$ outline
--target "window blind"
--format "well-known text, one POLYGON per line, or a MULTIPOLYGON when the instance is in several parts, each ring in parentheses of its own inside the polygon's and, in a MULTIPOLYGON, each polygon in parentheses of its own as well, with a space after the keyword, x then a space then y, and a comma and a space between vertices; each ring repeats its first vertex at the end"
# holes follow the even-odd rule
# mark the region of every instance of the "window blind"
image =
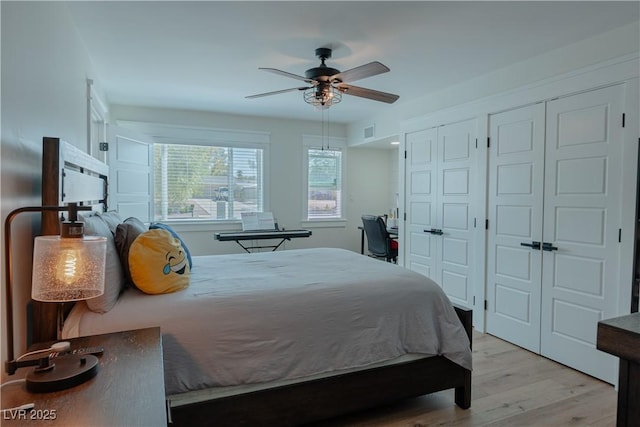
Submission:
POLYGON ((154 220, 186 220, 190 219, 211 220, 220 220, 241 219, 241 212, 254 212, 263 210, 264 189, 263 164, 263 149, 205 145, 161 144, 154 144, 154 220))

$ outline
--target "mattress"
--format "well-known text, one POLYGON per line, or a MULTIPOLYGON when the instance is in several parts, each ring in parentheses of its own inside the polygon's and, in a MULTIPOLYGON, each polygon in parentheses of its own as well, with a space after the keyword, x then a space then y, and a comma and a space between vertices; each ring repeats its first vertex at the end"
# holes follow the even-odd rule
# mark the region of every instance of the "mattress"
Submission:
POLYGON ((258 384, 294 379, 365 367, 394 360, 408 354, 426 356, 441 355, 470 370, 471 356, 469 340, 449 300, 437 284, 425 277, 402 267, 341 249, 319 248, 275 252, 194 257, 190 287, 179 292, 163 295, 146 295, 134 289, 127 289, 110 312, 100 314, 90 311, 84 303, 77 303, 64 324, 63 337, 67 338, 155 326, 160 326, 162 333, 166 391, 170 395, 211 388, 258 384))

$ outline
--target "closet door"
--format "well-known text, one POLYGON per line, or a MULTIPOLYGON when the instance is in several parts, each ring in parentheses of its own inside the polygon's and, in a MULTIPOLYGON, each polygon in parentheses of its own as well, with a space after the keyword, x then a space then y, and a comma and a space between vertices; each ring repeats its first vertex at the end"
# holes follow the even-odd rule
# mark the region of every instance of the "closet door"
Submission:
POLYGON ((543 192, 545 129, 545 103, 540 103, 489 116, 490 143, 489 152, 489 164, 488 211, 489 227, 487 233, 487 300, 486 327, 488 332, 534 352, 540 352, 540 317, 541 295, 543 192))
POLYGON ((405 266, 412 270, 431 278, 435 279, 437 245, 441 241, 434 235, 424 231, 436 228, 436 198, 435 184, 437 176, 435 172, 437 141, 437 128, 433 128, 405 134, 406 159, 405 164, 406 214, 407 212, 405 240, 407 259, 405 266))
POLYGON ((436 279, 452 302, 469 307, 473 305, 474 274, 473 267, 473 220, 473 180, 477 179, 475 171, 476 141, 476 119, 444 125, 438 128, 437 196, 438 222, 436 238, 440 240, 441 250, 438 251, 439 258, 437 264, 436 279))
POLYGON ((616 368, 615 358, 596 350, 597 321, 617 315, 616 300, 619 289, 619 237, 621 196, 622 144, 622 118, 623 86, 619 85, 555 100, 548 103, 546 144, 544 218, 543 241, 546 246, 543 255, 541 354, 609 382, 615 382, 616 368))

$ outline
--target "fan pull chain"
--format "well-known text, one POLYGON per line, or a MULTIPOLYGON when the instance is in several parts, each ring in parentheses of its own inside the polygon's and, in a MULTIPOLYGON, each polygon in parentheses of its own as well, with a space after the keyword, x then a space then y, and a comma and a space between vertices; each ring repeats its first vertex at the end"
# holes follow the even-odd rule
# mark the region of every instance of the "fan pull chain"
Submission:
POLYGON ((330 140, 330 113, 328 109, 327 111, 327 150, 331 149, 330 148, 329 146, 330 140))
POLYGON ((324 130, 325 116, 325 110, 323 109, 321 109, 321 151, 324 151, 324 134, 325 128, 324 130))

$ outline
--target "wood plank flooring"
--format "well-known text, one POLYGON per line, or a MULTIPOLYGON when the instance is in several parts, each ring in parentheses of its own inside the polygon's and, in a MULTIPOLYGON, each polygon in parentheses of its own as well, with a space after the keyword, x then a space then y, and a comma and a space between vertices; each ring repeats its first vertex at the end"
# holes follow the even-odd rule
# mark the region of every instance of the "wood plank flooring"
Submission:
POLYGON ((313 427, 415 427, 438 426, 524 426, 563 427, 567 426, 596 427, 615 426, 617 393, 613 386, 489 335, 473 332, 473 357, 472 404, 470 410, 463 410, 455 406, 453 399, 453 391, 446 391, 405 401, 368 411, 316 424, 313 427))

